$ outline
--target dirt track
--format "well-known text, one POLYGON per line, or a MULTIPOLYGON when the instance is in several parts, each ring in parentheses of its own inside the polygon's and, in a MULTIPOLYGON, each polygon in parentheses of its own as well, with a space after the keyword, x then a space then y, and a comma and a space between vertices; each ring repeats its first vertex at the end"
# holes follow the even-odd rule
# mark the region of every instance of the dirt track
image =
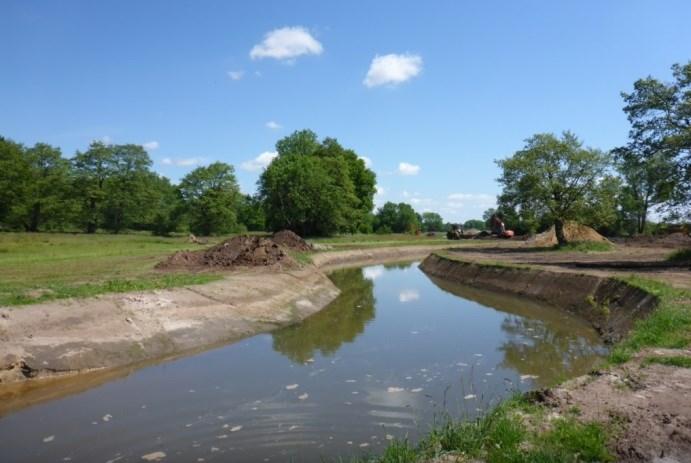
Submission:
POLYGON ((664 260, 671 252, 670 248, 649 246, 645 247, 618 245, 611 251, 591 253, 573 252, 546 252, 544 248, 534 247, 528 243, 516 241, 489 241, 478 247, 462 247, 454 250, 462 259, 476 261, 494 261, 527 265, 559 272, 575 272, 601 276, 624 275, 638 274, 645 277, 659 280, 680 288, 691 288, 691 264, 670 264, 664 260))

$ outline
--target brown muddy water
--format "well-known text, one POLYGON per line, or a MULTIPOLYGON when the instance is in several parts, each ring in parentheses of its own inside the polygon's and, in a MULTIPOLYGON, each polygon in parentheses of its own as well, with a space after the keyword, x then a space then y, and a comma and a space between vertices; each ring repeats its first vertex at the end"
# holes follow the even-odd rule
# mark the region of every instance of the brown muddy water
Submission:
POLYGON ((428 430, 434 421, 448 414, 456 418, 473 418, 514 392, 550 385, 557 381, 586 373, 606 351, 595 332, 582 322, 561 311, 518 298, 471 289, 428 278, 414 263, 343 270, 331 274, 343 293, 330 306, 300 324, 189 357, 141 369, 128 376, 67 397, 35 405, 0 418, 0 460, 4 462, 111 462, 170 461, 203 462, 321 461, 380 452, 391 438, 415 439, 428 430))

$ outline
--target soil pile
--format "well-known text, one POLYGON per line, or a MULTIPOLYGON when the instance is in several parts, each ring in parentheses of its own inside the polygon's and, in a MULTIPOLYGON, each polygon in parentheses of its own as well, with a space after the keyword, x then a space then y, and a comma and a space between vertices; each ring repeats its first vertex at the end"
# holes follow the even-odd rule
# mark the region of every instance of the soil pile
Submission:
POLYGON ((236 236, 206 250, 198 251, 181 251, 174 254, 164 261, 156 265, 158 269, 171 269, 184 267, 189 268, 230 268, 238 266, 270 266, 274 265, 291 266, 296 264, 280 245, 271 239, 257 236, 236 236))
MULTIPOLYGON (((564 226, 564 233, 565 237, 568 242, 609 242, 609 240, 590 227, 573 222, 566 222, 564 226)), ((550 229, 535 236, 531 241, 534 244, 538 246, 552 246, 558 244, 555 228, 553 225, 550 229)))
POLYGON ((290 249, 300 251, 308 251, 312 250, 312 246, 297 234, 289 230, 283 230, 273 234, 272 239, 276 243, 290 249))

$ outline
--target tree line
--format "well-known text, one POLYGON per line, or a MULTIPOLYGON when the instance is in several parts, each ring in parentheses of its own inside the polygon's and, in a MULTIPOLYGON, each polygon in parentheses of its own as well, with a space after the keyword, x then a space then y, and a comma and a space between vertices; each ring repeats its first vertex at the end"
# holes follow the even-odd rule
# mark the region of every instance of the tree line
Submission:
POLYGON ((565 221, 572 220, 591 226, 608 235, 645 233, 649 222, 650 211, 655 210, 671 222, 691 219, 691 62, 684 65, 672 65, 673 81, 667 84, 651 77, 637 80, 631 93, 623 93, 624 109, 631 126, 628 143, 607 152, 587 147, 571 132, 564 132, 560 137, 553 134, 537 134, 526 140, 525 146, 511 157, 497 161, 502 172, 498 180, 502 188, 496 212, 502 214, 507 225, 521 233, 531 233, 554 224, 559 242, 565 243, 563 229, 565 221))
MULTIPOLYGON (((276 142, 277 156, 260 176, 257 195, 244 195, 240 192, 233 166, 220 162, 194 169, 177 184, 151 170, 152 162, 144 147, 133 144, 118 145, 96 142, 67 160, 58 148, 41 142, 30 148, 0 136, 0 229, 33 231, 46 230, 81 230, 88 233, 104 230, 116 233, 126 230, 147 230, 159 235, 188 230, 201 235, 221 234, 249 230, 292 230, 305 237, 341 233, 409 233, 441 231, 449 227, 436 212, 417 213, 410 204, 389 202, 373 212, 377 178, 355 151, 343 147, 334 137, 321 140, 310 130, 300 130, 276 142)), ((499 213, 508 227, 520 234, 537 232, 554 224, 561 243, 565 221, 575 220, 608 235, 645 233, 650 213, 655 209, 671 220, 688 220, 691 207, 691 63, 672 66, 673 82, 666 83, 650 77, 635 81, 632 93, 622 93, 624 110, 631 125, 628 143, 607 152, 585 146, 574 133, 537 134, 527 139, 523 148, 506 159, 499 160, 501 192, 496 210, 487 211, 484 218, 466 221, 465 228, 483 228, 491 213, 499 213)))

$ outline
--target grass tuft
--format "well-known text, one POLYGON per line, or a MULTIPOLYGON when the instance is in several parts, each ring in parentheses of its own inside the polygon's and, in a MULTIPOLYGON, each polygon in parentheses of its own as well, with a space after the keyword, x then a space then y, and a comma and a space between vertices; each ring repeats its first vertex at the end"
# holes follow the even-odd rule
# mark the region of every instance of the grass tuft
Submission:
POLYGON ((684 249, 680 249, 673 252, 667 257, 667 261, 672 262, 686 263, 687 262, 691 263, 691 248, 684 249))
POLYGON ((613 460, 606 447, 608 435, 606 430, 598 424, 578 422, 573 416, 555 418, 545 429, 547 409, 540 405, 531 404, 519 397, 505 401, 488 414, 473 421, 454 421, 448 417, 441 423, 435 426, 417 446, 413 447, 406 441, 394 441, 381 456, 364 457, 353 461, 363 463, 408 463, 430 461, 445 455, 462 456, 464 461, 485 461, 489 463, 577 462, 607 462, 613 460), (533 423, 542 423, 538 427, 533 423))

